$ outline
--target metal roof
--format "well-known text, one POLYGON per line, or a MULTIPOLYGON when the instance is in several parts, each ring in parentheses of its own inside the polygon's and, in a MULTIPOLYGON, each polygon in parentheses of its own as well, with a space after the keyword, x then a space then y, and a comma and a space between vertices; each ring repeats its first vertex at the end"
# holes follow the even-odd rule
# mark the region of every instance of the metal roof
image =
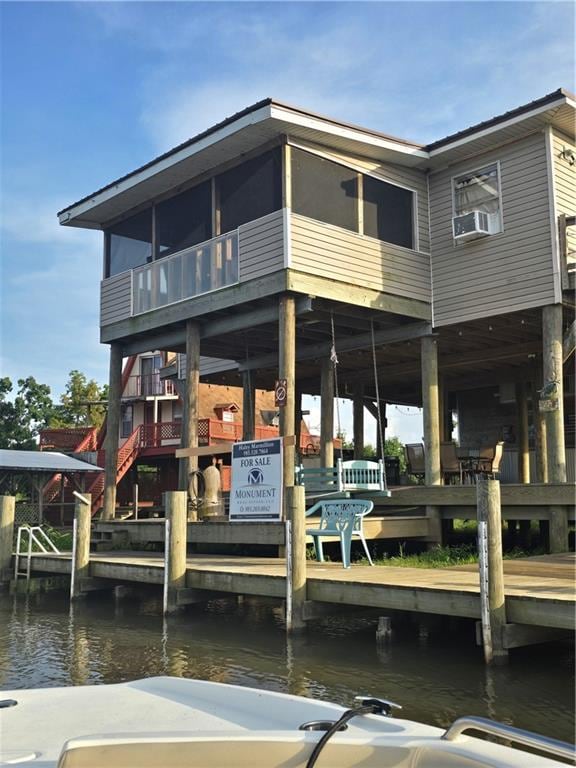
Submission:
POLYGON ((95 465, 76 459, 62 453, 43 451, 29 451, 0 449, 0 470, 18 472, 16 471, 47 472, 55 473, 62 472, 100 472, 105 470, 95 465))

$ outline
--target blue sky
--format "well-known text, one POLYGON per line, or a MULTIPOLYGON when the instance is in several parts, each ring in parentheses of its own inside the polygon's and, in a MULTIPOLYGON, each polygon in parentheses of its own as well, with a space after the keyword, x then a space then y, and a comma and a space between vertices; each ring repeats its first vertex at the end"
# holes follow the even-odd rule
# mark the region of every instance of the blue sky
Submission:
MULTIPOLYGON (((61 394, 70 370, 76 367, 101 382, 107 381, 108 349, 98 343, 98 312, 102 235, 58 226, 55 212, 246 105, 269 96, 382 131, 423 142, 433 140, 562 87, 574 89, 574 9, 572 3, 484 2, 227 3, 1 2, 1 16, 1 213, 0 372, 14 380, 30 375, 51 386, 55 398, 61 394)), ((391 409, 391 428, 407 440, 420 439, 420 420, 391 409)))

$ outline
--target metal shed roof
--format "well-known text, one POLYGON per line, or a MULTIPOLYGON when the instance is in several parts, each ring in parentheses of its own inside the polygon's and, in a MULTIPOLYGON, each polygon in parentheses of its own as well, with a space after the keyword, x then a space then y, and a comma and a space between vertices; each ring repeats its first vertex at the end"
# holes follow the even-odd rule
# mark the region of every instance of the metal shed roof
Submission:
POLYGON ((51 472, 55 473, 62 472, 100 472, 104 470, 96 465, 70 457, 62 453, 42 451, 29 451, 0 449, 0 470, 9 471, 51 472))

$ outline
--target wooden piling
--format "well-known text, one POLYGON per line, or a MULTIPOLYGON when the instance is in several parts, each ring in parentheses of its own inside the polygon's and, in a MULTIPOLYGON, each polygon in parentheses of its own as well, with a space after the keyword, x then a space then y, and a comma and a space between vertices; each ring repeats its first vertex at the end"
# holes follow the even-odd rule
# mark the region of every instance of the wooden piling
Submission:
POLYGON ((543 333, 543 382, 545 390, 555 384, 555 390, 548 399, 552 405, 552 410, 545 411, 548 467, 548 482, 553 483, 566 483, 566 461, 564 435, 563 373, 563 367, 562 304, 545 306, 542 311, 543 333))
POLYGON ((520 382, 516 384, 515 390, 517 414, 517 431, 518 439, 517 450, 518 466, 518 477, 520 483, 530 483, 530 464, 529 441, 528 418, 528 404, 526 386, 524 382, 520 382))
POLYGON ((165 614, 179 611, 178 598, 178 590, 184 589, 186 585, 187 518, 187 493, 183 490, 164 493, 164 501, 166 513, 166 522, 164 578, 164 590, 163 609, 165 614))
POLYGON ((438 375, 438 355, 436 339, 428 336, 421 339, 422 398, 423 402, 423 420, 425 455, 425 485, 441 485, 440 441, 438 375))
POLYGON ((320 441, 320 465, 323 467, 334 467, 334 375, 333 364, 330 358, 323 358, 321 365, 321 410, 320 441))
POLYGON ((548 483, 548 477, 546 435, 546 426, 544 415, 539 409, 539 391, 542 386, 542 373, 534 373, 531 388, 532 410, 532 419, 534 430, 535 463, 536 467, 535 472, 535 479, 537 483, 548 483))
MULTIPOLYGON (((199 379, 200 357, 200 335, 198 323, 189 319, 186 324, 186 380, 182 429, 182 447, 198 448, 199 379)), ((190 474, 198 469, 198 455, 191 455, 180 459, 179 474, 179 487, 182 492, 188 489, 190 474)), ((188 520, 193 521, 197 519, 196 511, 191 506, 188 520)))
MULTIPOLYGON (((295 301, 294 296, 284 295, 280 297, 279 314, 279 379, 286 379, 286 398, 285 405, 280 408, 280 436, 285 437, 294 436, 295 414, 295 386, 296 342, 295 301)), ((284 476, 284 488, 294 485, 295 461, 295 447, 284 444, 283 452, 284 476)))
MULTIPOLYGON (((508 659, 508 652, 504 646, 504 630, 506 623, 506 609, 505 605, 500 492, 500 482, 480 475, 477 482, 477 509, 479 528, 483 522, 487 528, 486 555, 486 563, 480 562, 480 579, 481 599, 486 610, 482 610, 482 618, 485 660, 487 664, 505 664, 508 659), (488 573, 482 573, 484 565, 488 573)), ((482 550, 482 542, 478 546, 482 550)))
POLYGON ((70 590, 70 599, 74 601, 82 596, 82 583, 88 579, 89 573, 90 549, 91 519, 91 494, 76 495, 73 528, 73 540, 72 567, 70 590))
POLYGON ((304 614, 306 599, 306 533, 305 510, 305 490, 303 486, 293 486, 285 489, 286 516, 289 522, 290 542, 287 548, 289 555, 287 559, 287 589, 291 591, 287 595, 286 629, 288 633, 300 630, 305 626, 304 614))
POLYGON ((1 495, 0 498, 0 584, 11 581, 12 571, 11 565, 13 548, 14 536, 15 506, 15 496, 1 495))
POLYGON ((568 517, 564 506, 549 506, 549 550, 552 555, 569 551, 569 542, 568 517))
POLYGON ((120 344, 113 342, 110 346, 110 358, 108 404, 106 423, 105 450, 105 478, 102 519, 109 520, 114 518, 116 506, 116 491, 120 420, 122 388, 122 350, 120 344))

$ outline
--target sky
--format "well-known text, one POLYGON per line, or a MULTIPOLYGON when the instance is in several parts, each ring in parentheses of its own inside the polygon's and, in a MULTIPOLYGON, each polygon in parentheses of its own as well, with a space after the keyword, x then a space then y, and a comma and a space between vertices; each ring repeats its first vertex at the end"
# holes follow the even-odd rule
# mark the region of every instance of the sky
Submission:
MULTIPOLYGON (((270 97, 397 136, 421 142, 432 141, 563 87, 574 90, 574 5, 568 2, 276 2, 0 2, 0 375, 16 380, 31 375, 51 387, 54 399, 58 399, 73 368, 104 384, 108 377, 108 347, 99 344, 99 283, 102 273, 102 233, 59 227, 56 212, 253 102, 270 97)), ((389 431, 407 442, 421 441, 421 417, 415 409, 388 408, 389 431)), ((342 427, 351 435, 350 408, 342 405, 342 427)), ((312 426, 317 421, 319 402, 309 399, 312 426)), ((374 443, 373 425, 368 418, 367 439, 374 443)))

